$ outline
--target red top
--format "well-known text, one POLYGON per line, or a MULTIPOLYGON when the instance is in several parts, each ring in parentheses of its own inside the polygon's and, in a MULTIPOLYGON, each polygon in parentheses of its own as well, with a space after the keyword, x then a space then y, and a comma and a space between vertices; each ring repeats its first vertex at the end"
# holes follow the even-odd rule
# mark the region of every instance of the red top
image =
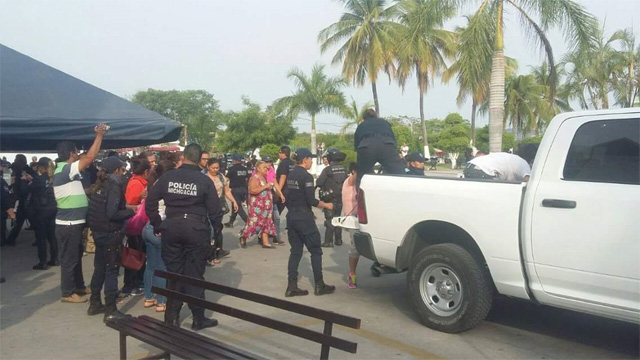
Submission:
POLYGON ((128 182, 125 195, 126 200, 128 204, 133 205, 140 205, 143 199, 141 194, 147 186, 147 180, 142 177, 143 176, 133 174, 128 182))

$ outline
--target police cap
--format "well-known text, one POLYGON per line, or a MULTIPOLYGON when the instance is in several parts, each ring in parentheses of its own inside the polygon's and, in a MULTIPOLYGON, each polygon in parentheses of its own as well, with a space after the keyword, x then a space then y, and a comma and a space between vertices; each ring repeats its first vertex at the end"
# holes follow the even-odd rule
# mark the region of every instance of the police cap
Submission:
POLYGON ((232 158, 233 161, 242 161, 243 159, 243 157, 241 155, 237 154, 233 154, 231 158, 232 158))
POLYGON ((118 158, 119 157, 112 156, 106 158, 102 160, 101 165, 101 166, 108 174, 112 173, 116 170, 125 166, 127 165, 118 158))
POLYGON ((417 151, 406 156, 406 161, 411 162, 424 162, 425 160, 425 158, 419 153, 417 151))
POLYGON ((300 148, 296 150, 295 155, 296 153, 296 158, 297 160, 301 160, 305 158, 314 158, 318 157, 314 154, 312 154, 310 150, 306 148, 300 148))

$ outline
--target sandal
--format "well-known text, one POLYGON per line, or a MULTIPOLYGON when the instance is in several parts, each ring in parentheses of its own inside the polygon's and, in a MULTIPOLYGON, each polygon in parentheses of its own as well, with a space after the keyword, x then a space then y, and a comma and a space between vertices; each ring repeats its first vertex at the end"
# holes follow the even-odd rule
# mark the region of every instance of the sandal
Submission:
POLYGON ((155 311, 158 312, 165 312, 166 310, 166 304, 159 304, 155 306, 157 307, 156 308, 155 311))
POLYGON ((212 261, 207 261, 207 265, 212 267, 216 265, 216 264, 215 260, 210 260, 212 261))
POLYGON ((145 299, 144 302, 144 306, 145 308, 149 308, 155 306, 157 303, 156 299, 145 299))
POLYGON ((220 260, 219 259, 215 259, 214 258, 213 263, 216 265, 220 264, 220 260))
POLYGON ((268 245, 262 244, 262 248, 271 249, 276 249, 277 247, 271 244, 266 244, 268 245))
POLYGON ((241 236, 239 240, 240 242, 240 246, 243 248, 247 248, 246 239, 241 236))

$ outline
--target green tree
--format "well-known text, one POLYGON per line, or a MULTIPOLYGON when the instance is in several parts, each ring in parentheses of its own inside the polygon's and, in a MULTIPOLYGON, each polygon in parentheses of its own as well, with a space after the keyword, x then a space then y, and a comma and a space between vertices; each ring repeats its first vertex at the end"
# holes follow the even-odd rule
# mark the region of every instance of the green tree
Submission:
POLYGON ((355 99, 354 100, 352 96, 350 103, 342 109, 341 114, 347 121, 341 130, 340 135, 344 136, 350 128, 357 125, 360 120, 363 119, 364 112, 368 109, 373 105, 369 102, 368 102, 361 106, 358 105, 355 99))
POLYGON ((624 29, 621 38, 622 46, 621 53, 624 66, 614 79, 612 86, 613 86, 614 97, 618 106, 625 107, 640 106, 640 66, 637 65, 640 63, 640 43, 636 48, 635 37, 632 28, 624 29))
POLYGON ((227 152, 234 151, 241 152, 252 151, 266 144, 286 144, 294 137, 296 132, 292 125, 292 118, 285 115, 262 110, 258 104, 252 102, 247 98, 243 98, 244 109, 238 112, 232 111, 227 112, 223 116, 225 128, 221 133, 216 142, 219 150, 227 152))
POLYGON ((464 153, 469 148, 470 140, 470 129, 468 121, 464 120, 460 114, 456 113, 451 113, 442 121, 442 129, 439 133, 438 138, 437 147, 447 152, 452 164, 452 169, 456 169, 458 164, 457 160, 458 160, 460 153, 464 153))
POLYGON ((505 122, 508 121, 512 127, 516 141, 522 139, 522 135, 530 132, 537 131, 538 121, 538 114, 548 111, 548 102, 544 100, 545 91, 545 87, 537 83, 533 75, 519 75, 507 79, 506 89, 505 112, 505 122))
POLYGON ((396 52, 398 60, 398 68, 397 75, 399 83, 403 88, 410 76, 415 75, 419 91, 419 103, 424 155, 429 157, 428 136, 425 122, 424 107, 424 96, 436 75, 440 74, 447 67, 445 60, 454 58, 456 50, 456 36, 454 32, 442 29, 444 22, 455 15, 455 6, 447 1, 431 0, 402 0, 399 4, 400 14, 399 21, 404 26, 400 30, 396 52))
POLYGON ((322 53, 337 45, 341 46, 332 59, 333 64, 342 63, 342 76, 355 85, 363 86, 367 78, 371 83, 373 96, 376 112, 380 115, 380 109, 376 85, 380 71, 385 70, 389 75, 393 70, 393 45, 395 41, 398 24, 394 22, 397 12, 395 5, 387 7, 387 0, 342 0, 345 10, 339 21, 320 31, 318 38, 322 53))
MULTIPOLYGON (((445 83, 449 83, 454 76, 456 78, 459 88, 456 100, 459 107, 470 97, 472 101, 471 118, 471 140, 475 144, 476 117, 481 106, 486 103, 488 110, 489 91, 493 51, 491 44, 495 43, 496 31, 489 26, 485 27, 477 26, 457 28, 458 36, 456 61, 452 63, 450 67, 443 72, 442 78, 445 83)), ((505 76, 516 72, 518 68, 517 60, 505 56, 505 76)), ((466 21, 470 22, 472 18, 468 17, 466 21)))
MULTIPOLYGON (((489 151, 489 129, 488 125, 478 129, 476 136, 476 142, 474 145, 478 150, 483 152, 488 155, 489 151)), ((502 139, 502 147, 501 151, 506 152, 515 147, 516 143, 514 134, 509 132, 504 132, 502 139)))
POLYGON ((543 87, 544 94, 543 96, 546 101, 541 102, 537 114, 538 119, 536 128, 538 133, 542 130, 544 130, 554 116, 562 112, 572 111, 568 98, 568 93, 566 84, 559 80, 565 76, 564 67, 560 64, 556 66, 556 72, 558 75, 558 81, 559 85, 555 98, 550 100, 551 94, 548 63, 547 65, 546 61, 539 66, 534 66, 530 67, 531 74, 534 78, 536 83, 543 87))
MULTIPOLYGON (((503 130, 505 87, 504 24, 504 14, 510 7, 521 19, 520 23, 529 39, 539 44, 547 58, 551 72, 550 76, 551 98, 555 97, 557 76, 555 72, 555 63, 551 45, 546 35, 546 31, 554 27, 562 29, 568 43, 579 48, 585 48, 594 40, 594 27, 595 19, 580 5, 572 0, 484 0, 470 21, 468 28, 477 28, 480 33, 485 33, 489 30, 495 32, 495 41, 491 43, 484 43, 478 56, 482 56, 489 48, 492 53, 492 66, 489 92, 490 102, 489 109, 490 149, 494 152, 500 151, 503 130)), ((468 1, 457 2, 455 3, 467 3, 468 1)))
POLYGON ((278 155, 280 150, 280 146, 275 144, 265 144, 267 145, 263 145, 260 149, 260 155, 263 159, 266 155, 267 156, 271 157, 274 161, 278 158, 278 155))
POLYGON ((311 150, 315 155, 317 146, 316 131, 316 115, 322 112, 330 112, 339 113, 345 106, 345 99, 342 89, 347 85, 343 78, 335 77, 328 77, 324 72, 324 66, 320 65, 315 65, 312 69, 311 76, 307 76, 301 70, 293 68, 289 73, 288 77, 293 80, 296 86, 295 94, 278 99, 274 104, 276 108, 287 109, 289 116, 296 117, 301 113, 308 113, 311 117, 311 150))
POLYGON ((604 33, 604 27, 597 27, 597 35, 594 43, 587 47, 576 49, 565 56, 564 65, 572 69, 567 74, 567 84, 571 98, 579 101, 583 110, 591 107, 598 109, 609 109, 609 95, 614 86, 615 78, 624 71, 626 67, 624 54, 616 49, 615 44, 624 43, 626 35, 625 31, 619 30, 607 39, 604 33))
POLYGON ((203 90, 187 90, 183 91, 173 90, 167 91, 152 89, 150 88, 146 90, 137 92, 131 99, 131 101, 171 119, 178 121, 185 125, 185 131, 187 134, 187 143, 199 143, 204 149, 211 149, 215 135, 220 125, 220 113, 218 102, 213 95, 203 90))

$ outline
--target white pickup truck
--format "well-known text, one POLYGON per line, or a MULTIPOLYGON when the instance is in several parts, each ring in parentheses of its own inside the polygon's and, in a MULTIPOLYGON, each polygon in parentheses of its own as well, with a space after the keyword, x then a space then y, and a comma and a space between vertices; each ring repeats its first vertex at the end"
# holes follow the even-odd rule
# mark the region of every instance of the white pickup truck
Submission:
POLYGON ((450 333, 461 332, 474 327, 486 317, 496 294, 525 299, 538 303, 631 322, 640 322, 640 177, 639 160, 640 108, 567 113, 556 116, 548 128, 538 150, 529 183, 507 183, 488 180, 409 177, 394 175, 366 175, 361 182, 358 219, 348 218, 335 219, 344 227, 355 229, 354 240, 360 254, 398 272, 407 271, 408 293, 423 323, 430 328, 450 333))

